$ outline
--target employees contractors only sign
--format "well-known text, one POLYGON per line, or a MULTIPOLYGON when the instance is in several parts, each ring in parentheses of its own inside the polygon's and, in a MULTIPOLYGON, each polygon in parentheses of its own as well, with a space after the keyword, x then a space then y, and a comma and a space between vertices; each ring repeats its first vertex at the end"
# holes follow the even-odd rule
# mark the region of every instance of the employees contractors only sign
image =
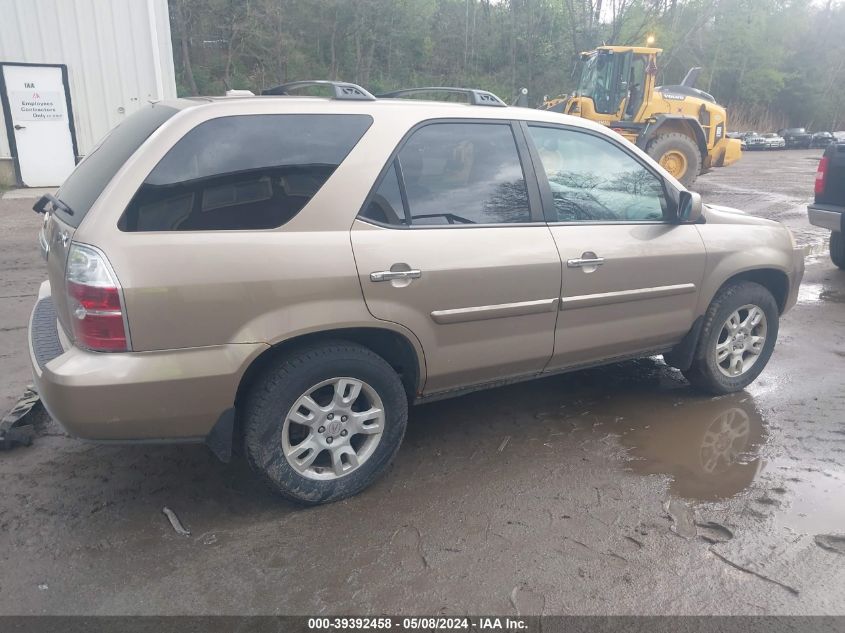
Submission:
POLYGON ((63 92, 57 91, 42 91, 34 89, 10 91, 9 98, 12 119, 16 121, 56 121, 65 119, 64 98, 63 92))

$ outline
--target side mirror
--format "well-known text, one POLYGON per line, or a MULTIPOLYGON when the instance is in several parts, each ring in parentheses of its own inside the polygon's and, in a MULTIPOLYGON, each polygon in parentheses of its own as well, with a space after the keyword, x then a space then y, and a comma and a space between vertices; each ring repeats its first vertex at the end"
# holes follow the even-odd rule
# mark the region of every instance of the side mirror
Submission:
POLYGON ((680 192, 677 217, 680 223, 697 223, 702 215, 702 202, 700 194, 684 190, 680 192))

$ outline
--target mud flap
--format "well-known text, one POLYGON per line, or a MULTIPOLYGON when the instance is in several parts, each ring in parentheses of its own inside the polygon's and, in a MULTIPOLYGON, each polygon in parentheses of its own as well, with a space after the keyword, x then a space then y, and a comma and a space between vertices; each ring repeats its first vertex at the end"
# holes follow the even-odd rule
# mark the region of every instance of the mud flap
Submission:
POLYGON ((663 355, 666 364, 681 370, 686 370, 691 367, 699 340, 704 318, 703 316, 699 316, 694 322, 692 327, 680 342, 669 352, 663 355))
POLYGON ((205 439, 205 443, 215 456, 223 463, 230 463, 232 455, 233 436, 235 419, 235 408, 230 408, 223 412, 214 426, 205 439))

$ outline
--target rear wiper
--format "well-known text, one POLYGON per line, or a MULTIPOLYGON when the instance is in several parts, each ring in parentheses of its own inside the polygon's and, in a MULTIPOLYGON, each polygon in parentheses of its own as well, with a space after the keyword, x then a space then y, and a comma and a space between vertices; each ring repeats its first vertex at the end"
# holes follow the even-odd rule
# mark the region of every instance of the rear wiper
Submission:
POLYGON ((32 208, 37 213, 41 214, 45 213, 45 208, 48 202, 51 203, 54 209, 58 209, 64 212, 68 215, 74 215, 73 210, 66 204, 53 195, 48 193, 41 196, 32 208))

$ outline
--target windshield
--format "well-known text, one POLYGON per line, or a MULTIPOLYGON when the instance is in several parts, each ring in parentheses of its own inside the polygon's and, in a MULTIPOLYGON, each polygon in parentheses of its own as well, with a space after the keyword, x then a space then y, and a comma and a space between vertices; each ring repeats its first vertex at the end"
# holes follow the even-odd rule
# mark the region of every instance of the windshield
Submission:
POLYGON ((576 92, 576 96, 586 96, 590 97, 594 94, 596 82, 597 59, 598 55, 594 53, 585 59, 582 59, 581 68, 581 73, 578 86, 576 92))

